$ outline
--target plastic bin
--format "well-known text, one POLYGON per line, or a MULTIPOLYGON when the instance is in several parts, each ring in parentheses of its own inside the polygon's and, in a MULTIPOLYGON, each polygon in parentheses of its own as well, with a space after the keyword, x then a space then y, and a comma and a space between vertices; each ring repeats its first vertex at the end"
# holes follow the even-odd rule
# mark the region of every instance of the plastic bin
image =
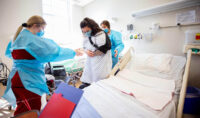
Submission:
POLYGON ((186 94, 184 107, 183 112, 186 114, 200 114, 200 89, 193 87, 189 87, 187 88, 187 92, 186 94))
POLYGON ((200 30, 187 30, 185 33, 185 44, 198 45, 200 45, 200 30))

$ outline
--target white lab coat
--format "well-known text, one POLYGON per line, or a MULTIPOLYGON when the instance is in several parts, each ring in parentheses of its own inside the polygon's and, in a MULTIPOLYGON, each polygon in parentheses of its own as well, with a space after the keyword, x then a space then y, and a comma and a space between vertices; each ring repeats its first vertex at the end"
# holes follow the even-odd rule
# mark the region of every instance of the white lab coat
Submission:
MULTIPOLYGON (((84 68, 82 78, 81 76, 81 81, 87 83, 97 82, 98 81, 107 78, 110 72, 111 72, 112 66, 112 61, 111 50, 108 50, 106 54, 102 54, 97 56, 91 57, 87 56, 87 57, 84 68)), ((101 31, 91 38, 91 39, 96 45, 101 46, 105 44, 106 42, 106 37, 104 32, 102 31, 101 31)), ((97 49, 93 46, 92 46, 90 42, 88 37, 85 37, 83 42, 83 46, 85 50, 89 50, 94 51, 97 49)))

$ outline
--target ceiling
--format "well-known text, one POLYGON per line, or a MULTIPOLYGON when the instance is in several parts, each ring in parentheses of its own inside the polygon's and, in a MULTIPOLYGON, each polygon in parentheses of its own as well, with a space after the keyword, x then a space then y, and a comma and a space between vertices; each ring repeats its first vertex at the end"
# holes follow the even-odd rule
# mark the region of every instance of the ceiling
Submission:
POLYGON ((77 5, 83 7, 88 4, 92 2, 93 1, 95 0, 72 0, 72 3, 77 5))

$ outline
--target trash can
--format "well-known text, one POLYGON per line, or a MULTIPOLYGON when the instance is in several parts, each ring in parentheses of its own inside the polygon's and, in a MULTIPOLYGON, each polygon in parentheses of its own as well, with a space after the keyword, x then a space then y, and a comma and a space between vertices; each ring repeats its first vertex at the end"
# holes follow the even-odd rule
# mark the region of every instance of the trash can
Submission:
POLYGON ((193 87, 187 87, 187 91, 185 99, 184 107, 183 112, 186 114, 193 114, 197 115, 195 114, 200 114, 200 89, 193 87))

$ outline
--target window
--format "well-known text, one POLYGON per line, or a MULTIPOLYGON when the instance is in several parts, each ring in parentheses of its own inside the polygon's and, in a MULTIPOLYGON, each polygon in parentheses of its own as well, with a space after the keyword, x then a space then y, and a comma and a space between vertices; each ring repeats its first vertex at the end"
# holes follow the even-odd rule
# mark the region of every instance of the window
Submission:
POLYGON ((60 45, 68 45, 72 43, 74 43, 70 39, 71 35, 70 37, 72 31, 71 30, 71 7, 70 0, 44 0, 42 1, 43 11, 43 16, 47 23, 47 25, 45 31, 45 37, 52 39, 60 45))

